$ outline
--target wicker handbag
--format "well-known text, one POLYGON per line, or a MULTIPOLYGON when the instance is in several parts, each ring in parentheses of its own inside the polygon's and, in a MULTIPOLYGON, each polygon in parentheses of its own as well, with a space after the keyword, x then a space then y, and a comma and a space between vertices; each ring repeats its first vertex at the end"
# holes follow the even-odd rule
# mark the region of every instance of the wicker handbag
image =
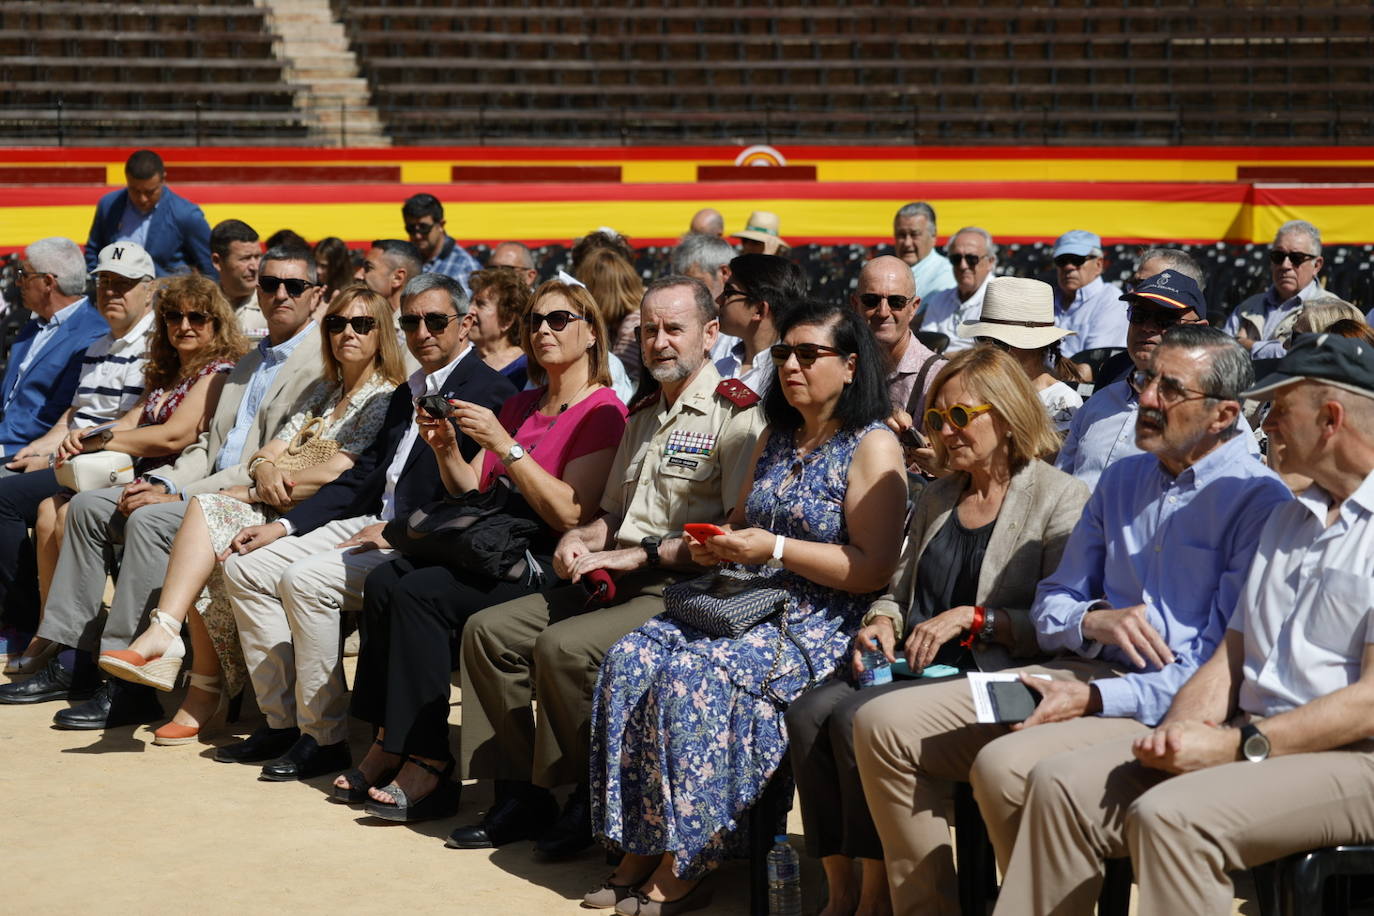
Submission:
POLYGON ((711 637, 738 638, 759 624, 775 616, 781 619, 785 613, 788 596, 787 590, 770 584, 770 578, 747 572, 736 567, 723 567, 704 575, 668 586, 662 591, 666 615, 690 626, 711 637))
POLYGON ((305 470, 325 463, 335 456, 340 449, 340 444, 337 440, 322 438, 326 424, 325 417, 309 417, 288 445, 284 453, 273 462, 282 472, 305 470))

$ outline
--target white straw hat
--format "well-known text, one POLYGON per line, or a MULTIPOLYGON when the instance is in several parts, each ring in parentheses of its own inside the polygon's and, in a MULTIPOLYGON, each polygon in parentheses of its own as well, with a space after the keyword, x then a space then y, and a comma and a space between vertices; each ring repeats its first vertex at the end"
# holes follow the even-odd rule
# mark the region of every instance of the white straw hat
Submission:
POLYGON ((1046 283, 1036 279, 1015 277, 995 277, 988 282, 979 320, 961 323, 958 328, 959 335, 967 338, 992 337, 1018 349, 1039 349, 1076 332, 1055 326, 1053 289, 1046 283))

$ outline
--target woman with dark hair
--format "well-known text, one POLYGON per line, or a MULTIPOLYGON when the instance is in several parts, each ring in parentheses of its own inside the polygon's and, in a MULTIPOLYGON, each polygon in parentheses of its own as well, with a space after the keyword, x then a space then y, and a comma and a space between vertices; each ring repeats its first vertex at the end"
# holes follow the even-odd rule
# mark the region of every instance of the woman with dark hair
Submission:
POLYGON ((769 422, 754 452, 755 478, 743 486, 726 531, 691 547, 693 559, 703 565, 738 563, 789 592, 784 620, 762 622, 740 638, 714 638, 665 614, 653 619, 612 646, 600 668, 592 720, 592 821, 599 836, 627 854, 603 886, 585 896, 586 906, 617 907, 617 913, 655 914, 701 908, 709 902, 709 887, 699 882, 739 843, 738 821, 759 796, 787 751, 783 714, 790 701, 840 662, 861 615, 893 573, 898 556, 907 488, 900 447, 884 421, 890 412, 883 361, 869 327, 848 307, 802 300, 790 310, 771 354, 778 373, 762 406, 769 422))
POLYGON ((527 356, 521 345, 521 320, 530 300, 531 291, 517 271, 500 268, 489 268, 473 272, 470 277, 471 301, 470 312, 474 317, 470 338, 483 362, 508 378, 517 389, 523 389, 527 383, 527 356))
POLYGON ((717 362, 717 368, 725 377, 737 377, 761 396, 774 370, 764 351, 779 339, 783 314, 788 305, 806 297, 807 277, 798 265, 780 256, 761 254, 745 254, 731 260, 729 278, 717 299, 721 333, 740 338, 729 356, 717 362))
POLYGON ((1028 613, 1038 581, 1055 569, 1088 496, 1087 486, 1041 460, 1059 447, 1048 417, 1019 361, 995 347, 979 346, 955 354, 933 380, 923 425, 941 468, 949 472, 924 488, 915 506, 904 553, 887 593, 872 604, 855 639, 848 669, 793 702, 786 718, 808 852, 821 860, 828 879, 829 899, 822 916, 877 916, 892 913, 881 844, 865 800, 854 757, 852 722, 859 708, 874 696, 936 682, 920 676, 935 664, 954 672, 999 669, 1040 653, 1028 613), (875 652, 894 662, 902 652, 911 674, 899 674, 891 685, 864 687, 865 658, 876 664, 875 652), (908 633, 902 650, 896 640, 908 633))
POLYGON ((314 248, 314 256, 319 280, 323 287, 322 301, 326 303, 330 301, 338 290, 352 283, 356 271, 352 254, 342 239, 335 237, 328 237, 319 241, 314 248))

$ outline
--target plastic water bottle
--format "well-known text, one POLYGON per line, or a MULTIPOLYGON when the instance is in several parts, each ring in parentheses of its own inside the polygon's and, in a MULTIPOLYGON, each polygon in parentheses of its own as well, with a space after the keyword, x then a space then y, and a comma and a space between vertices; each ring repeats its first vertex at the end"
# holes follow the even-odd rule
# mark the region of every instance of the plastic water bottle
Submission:
POLYGON ((767 861, 769 916, 802 916, 799 861, 796 853, 788 842, 787 835, 775 835, 775 844, 768 854, 767 861))
POLYGON ((858 683, 860 687, 867 687, 876 686, 893 682, 890 664, 881 648, 862 653, 861 658, 864 669, 858 677, 858 683))

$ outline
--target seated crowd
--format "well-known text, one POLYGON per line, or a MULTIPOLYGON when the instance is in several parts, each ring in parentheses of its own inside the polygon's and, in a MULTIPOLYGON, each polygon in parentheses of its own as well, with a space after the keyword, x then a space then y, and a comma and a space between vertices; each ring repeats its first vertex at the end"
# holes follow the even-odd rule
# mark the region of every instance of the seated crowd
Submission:
MULTIPOLYGON (((576 246, 572 271, 540 283, 527 247, 504 242, 484 268, 447 235, 440 202, 418 194, 402 210, 407 238, 377 240, 350 279, 346 252, 286 240, 263 251, 246 223, 221 222, 206 241, 215 275, 164 270, 136 240, 115 236, 94 253, 60 237, 33 242, 19 258, 23 304, 34 313, 9 354, 0 427, 0 648, 13 681, 0 687, 0 705, 76 700, 53 716, 58 728, 103 729, 156 722, 154 745, 194 744, 239 694, 250 689, 267 722, 213 759, 258 766, 267 781, 332 777, 332 799, 400 823, 456 816, 465 779, 493 780, 493 806, 447 838, 454 849, 482 849, 530 839, 545 857, 571 856, 598 841, 622 857, 582 905, 648 916, 708 907, 714 867, 742 850, 751 809, 778 772, 796 776, 807 851, 821 861, 829 889, 813 896, 825 915, 959 912, 948 812, 954 785, 970 782, 1004 878, 996 913, 1092 912, 1108 858, 1132 858, 1144 913, 1229 912, 1231 872, 1311 847, 1374 840, 1369 711, 1374 690, 1374 337, 1357 311, 1320 291, 1320 235, 1309 223, 1285 223, 1272 247, 1273 287, 1211 328, 1198 265, 1176 248, 1147 249, 1125 291, 1103 281, 1101 239, 1074 229, 1054 243, 1059 285, 995 274, 997 247, 986 229, 963 227, 938 254, 933 208, 913 203, 896 214, 894 251, 864 263, 847 303, 810 298, 805 274, 782 254, 736 252, 716 231, 686 235, 667 276, 641 280, 624 239, 601 230, 576 246), (356 765, 346 739, 350 713, 376 736, 356 765), (1124 352, 1088 370, 1064 357, 1105 346, 1124 352), (342 647, 354 619, 361 635, 351 692, 342 647), (189 689, 169 722, 155 693, 179 688, 188 667, 189 689), (449 724, 454 679, 461 683, 462 727, 455 746, 449 724), (938 354, 916 335, 925 329, 952 341, 938 354), (984 677, 1009 688, 983 703, 984 677)), ((161 165, 138 161, 129 186, 161 182, 161 165)))

